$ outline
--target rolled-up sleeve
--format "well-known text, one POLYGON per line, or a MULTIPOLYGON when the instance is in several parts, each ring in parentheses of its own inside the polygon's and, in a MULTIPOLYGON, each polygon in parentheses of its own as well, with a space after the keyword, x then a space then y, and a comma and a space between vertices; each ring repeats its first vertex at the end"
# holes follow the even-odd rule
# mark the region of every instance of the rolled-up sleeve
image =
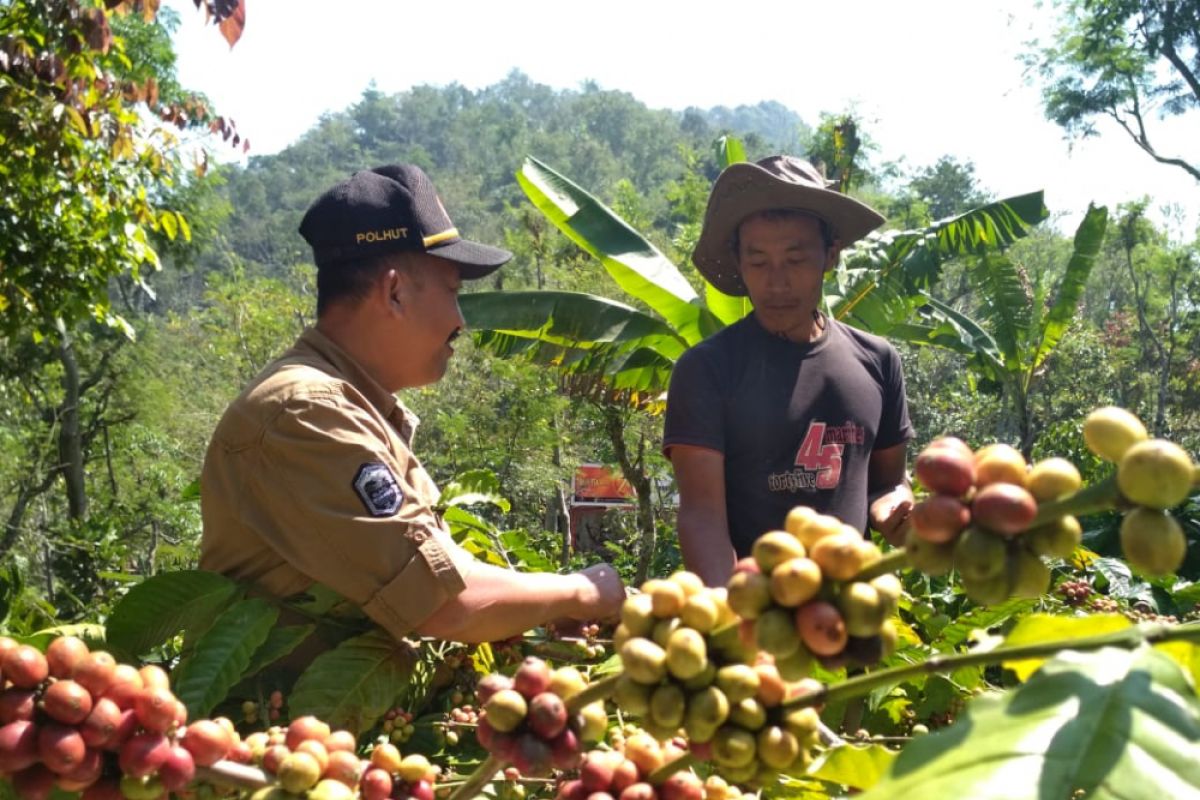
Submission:
POLYGON ((311 393, 288 401, 266 429, 258 448, 258 468, 248 474, 241 515, 288 564, 359 605, 370 618, 396 636, 407 635, 446 601, 463 590, 472 558, 449 538, 433 507, 436 498, 425 497, 408 481, 411 455, 390 445, 383 422, 335 391, 311 393))

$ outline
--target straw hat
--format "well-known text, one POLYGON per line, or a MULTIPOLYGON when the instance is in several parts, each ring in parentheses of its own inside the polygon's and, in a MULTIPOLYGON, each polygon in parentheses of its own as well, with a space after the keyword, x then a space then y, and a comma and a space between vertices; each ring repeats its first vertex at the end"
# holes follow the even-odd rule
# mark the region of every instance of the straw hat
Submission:
POLYGON ((758 212, 776 209, 800 210, 823 220, 832 228, 834 238, 845 247, 883 224, 885 218, 867 205, 831 189, 817 170, 807 162, 787 155, 775 155, 754 163, 744 162, 731 165, 722 172, 715 183, 708 202, 702 232, 691 259, 702 275, 716 288, 729 295, 743 296, 747 293, 739 273, 732 240, 742 220, 758 212))

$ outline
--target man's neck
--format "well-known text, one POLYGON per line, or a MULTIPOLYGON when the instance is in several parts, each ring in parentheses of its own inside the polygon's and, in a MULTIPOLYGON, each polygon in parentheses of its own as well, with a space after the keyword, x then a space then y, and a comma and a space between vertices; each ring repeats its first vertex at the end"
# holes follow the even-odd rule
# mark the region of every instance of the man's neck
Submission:
POLYGON ((828 318, 817 310, 813 309, 808 312, 781 323, 777 320, 773 324, 764 319, 762 315, 755 313, 760 326, 769 333, 779 338, 796 343, 810 343, 818 340, 823 336, 828 327, 828 318))
POLYGON ((386 353, 386 349, 378 346, 377 337, 373 335, 369 322, 360 314, 354 314, 338 309, 332 309, 317 319, 316 329, 330 340, 349 356, 377 383, 388 391, 394 393, 403 387, 394 386, 394 377, 389 378, 389 364, 386 353))

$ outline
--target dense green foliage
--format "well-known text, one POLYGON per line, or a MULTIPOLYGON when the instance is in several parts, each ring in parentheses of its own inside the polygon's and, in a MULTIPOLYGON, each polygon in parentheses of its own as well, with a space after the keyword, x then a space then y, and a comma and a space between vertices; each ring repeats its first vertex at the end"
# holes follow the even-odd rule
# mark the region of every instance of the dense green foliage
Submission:
MULTIPOLYGON (((289 149, 194 181, 175 195, 195 234, 192 246, 160 245, 167 268, 151 282, 156 296, 118 290, 110 296, 138 332, 137 345, 86 327, 74 332, 84 403, 80 457, 88 511, 72 516, 57 460, 64 369, 54 349, 28 342, 47 366, 6 380, 5 463, 1 488, 9 520, 5 547, 45 581, 47 553, 79 535, 97 543, 119 529, 114 560, 96 571, 148 573, 164 558, 187 564, 196 542, 196 509, 186 490, 195 479, 208 433, 225 401, 312 319, 312 273, 295 227, 304 207, 324 186, 358 166, 395 160, 415 160, 431 172, 455 218, 468 235, 508 245, 518 257, 490 283, 495 288, 612 293, 603 271, 531 206, 512 176, 529 153, 573 179, 644 234, 697 290, 704 287, 686 259, 709 184, 723 162, 711 143, 732 119, 758 128, 738 131, 750 159, 777 148, 779 108, 675 112, 649 110, 629 95, 591 87, 557 92, 515 73, 497 85, 473 92, 459 87, 421 87, 390 97, 370 88, 353 108, 327 117, 289 149)), ((910 398, 921 441, 947 430, 977 441, 997 434, 1028 447, 1048 434, 1056 445, 1070 438, 1063 425, 1083 408, 1111 400, 1142 411, 1184 442, 1195 442, 1199 424, 1185 399, 1196 394, 1195 345, 1193 243, 1167 241, 1132 207, 1122 240, 1110 236, 1084 287, 1077 324, 1057 327, 1058 351, 1024 362, 1021 392, 1014 395, 994 369, 967 370, 963 355, 923 347, 908 352, 910 398)), ((405 397, 424 420, 419 446, 436 478, 444 482, 465 469, 489 469, 499 476, 513 511, 489 519, 545 543, 555 558, 564 526, 559 501, 576 463, 620 461, 605 413, 582 397, 562 395, 552 375, 496 361, 467 347, 444 382, 405 397)), ((1047 313, 1070 262, 1071 242, 1046 229, 1007 251, 1000 307, 981 259, 952 259, 924 278, 929 299, 970 317, 1025 324, 1047 313)), ((949 156, 906 177, 874 178, 889 171, 867 161, 857 168, 865 194, 910 230, 965 210, 986 197, 967 163, 949 156)), ((657 452, 658 421, 628 411, 621 416, 626 454, 642 453, 639 468, 654 486, 669 486, 669 470, 657 452)), ((654 516, 670 563, 672 507, 661 503, 654 516)), ((635 520, 613 513, 601 538, 632 534, 635 520)), ((54 593, 61 615, 81 615, 90 594, 65 602, 54 593)), ((818 149, 824 140, 793 115, 794 134, 818 149)), ((932 306, 915 304, 907 323, 930 322, 932 306)))

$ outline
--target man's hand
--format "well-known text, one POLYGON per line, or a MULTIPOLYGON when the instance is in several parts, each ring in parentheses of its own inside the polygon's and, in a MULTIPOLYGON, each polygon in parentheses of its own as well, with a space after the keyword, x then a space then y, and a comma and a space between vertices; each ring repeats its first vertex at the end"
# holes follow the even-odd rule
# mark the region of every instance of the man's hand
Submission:
POLYGON ((902 545, 907 531, 909 517, 913 504, 912 492, 906 486, 901 486, 880 496, 871 503, 869 513, 871 527, 878 531, 890 543, 897 546, 902 545))
POLYGON ((617 618, 626 595, 624 585, 614 568, 610 564, 603 563, 588 567, 578 573, 580 586, 577 596, 577 608, 569 614, 573 619, 607 621, 617 618))
POLYGON ((685 567, 699 576, 706 585, 712 587, 724 586, 732 574, 737 557, 731 541, 727 519, 724 456, 721 452, 697 446, 675 445, 669 450, 679 492, 680 502, 677 518, 679 543, 685 567))

